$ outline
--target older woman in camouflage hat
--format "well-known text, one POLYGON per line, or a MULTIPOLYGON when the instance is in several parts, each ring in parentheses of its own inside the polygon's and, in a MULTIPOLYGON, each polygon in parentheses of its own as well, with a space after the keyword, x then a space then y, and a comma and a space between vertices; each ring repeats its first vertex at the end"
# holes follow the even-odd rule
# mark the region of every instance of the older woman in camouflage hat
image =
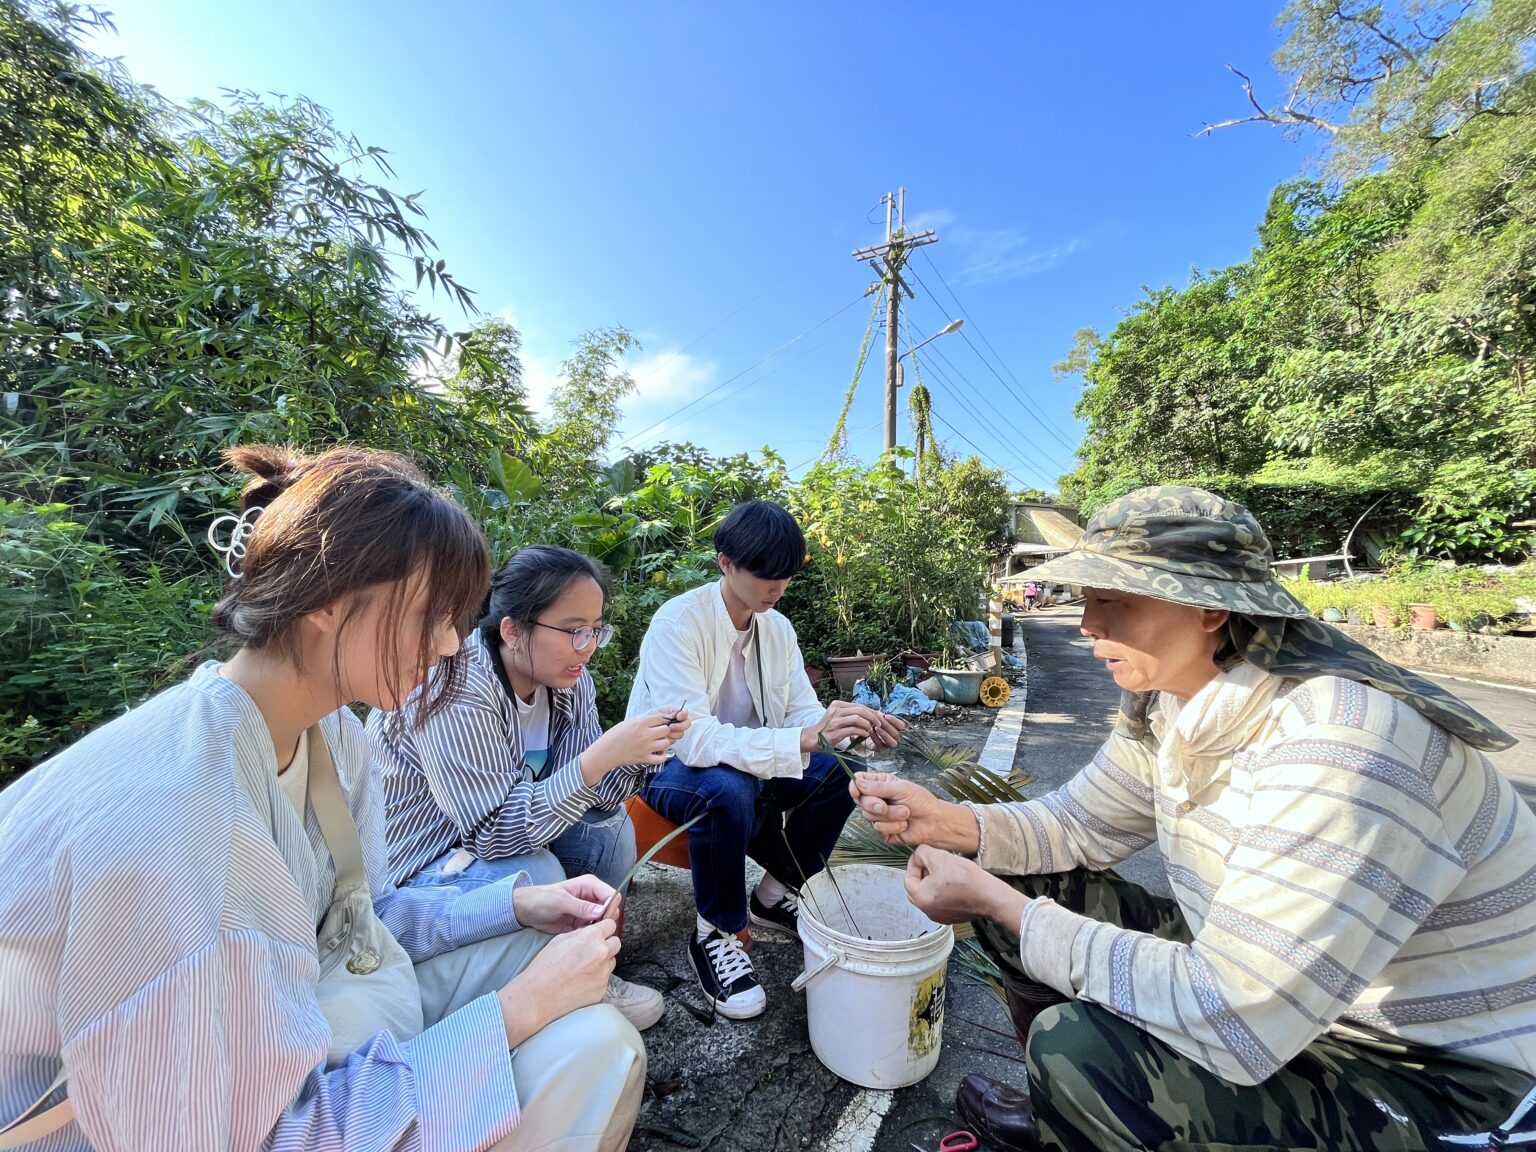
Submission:
POLYGON ((1078 549, 1035 570, 1040 578, 1086 588, 1082 631, 1123 692, 1119 725, 1089 765, 1057 792, 1022 804, 949 805, 911 782, 865 772, 851 786, 864 813, 887 842, 915 845, 906 884, 912 902, 940 921, 972 921, 1000 965, 1028 1073, 1028 1094, 976 1075, 962 1081, 956 1107, 991 1144, 1002 1147, 1411 1149, 1497 1146, 1521 1141, 1536 1086, 1536 816, 1478 750, 1508 747, 1513 740, 1441 688, 1382 659, 1311 617, 1271 574, 1272 549, 1247 510, 1192 487, 1153 487, 1133 493, 1095 515, 1078 549), (1174 899, 1156 897, 1105 870, 1149 844, 1159 845, 1174 899))

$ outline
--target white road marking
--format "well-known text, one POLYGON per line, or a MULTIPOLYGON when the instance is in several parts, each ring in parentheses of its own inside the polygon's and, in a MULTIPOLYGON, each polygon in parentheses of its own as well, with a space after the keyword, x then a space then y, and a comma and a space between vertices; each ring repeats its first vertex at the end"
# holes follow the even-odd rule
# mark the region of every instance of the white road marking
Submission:
POLYGON ((893 1101, 893 1091, 865 1089, 860 1091, 845 1109, 835 1129, 818 1148, 818 1152, 872 1152, 881 1124, 893 1101))

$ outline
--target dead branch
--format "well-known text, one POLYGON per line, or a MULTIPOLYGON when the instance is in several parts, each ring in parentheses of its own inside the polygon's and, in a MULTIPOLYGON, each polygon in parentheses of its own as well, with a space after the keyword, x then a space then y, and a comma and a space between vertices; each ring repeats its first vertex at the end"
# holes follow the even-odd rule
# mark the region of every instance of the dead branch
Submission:
POLYGON ((1207 122, 1201 130, 1190 135, 1196 138, 1214 133, 1217 129, 1248 123, 1267 123, 1279 125, 1300 124, 1321 129, 1335 135, 1343 130, 1342 126, 1298 109, 1295 105, 1299 94, 1298 90, 1293 88, 1285 104, 1278 110, 1267 109, 1257 100, 1250 77, 1228 63, 1227 68, 1242 81, 1244 90, 1250 104, 1255 110, 1254 114, 1215 123, 1207 122))

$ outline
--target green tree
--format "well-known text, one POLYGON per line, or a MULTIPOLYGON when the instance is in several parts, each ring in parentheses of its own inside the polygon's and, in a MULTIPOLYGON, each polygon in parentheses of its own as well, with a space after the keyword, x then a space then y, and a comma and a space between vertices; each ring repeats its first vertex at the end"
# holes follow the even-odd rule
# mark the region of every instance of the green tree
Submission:
POLYGON ((620 325, 585 333, 575 342, 576 352, 562 364, 562 379, 551 398, 552 415, 545 446, 546 460, 551 472, 568 486, 597 463, 604 460, 619 422, 622 401, 637 389, 633 377, 621 367, 624 355, 641 347, 633 335, 620 325))
POLYGON ((452 365, 453 371, 442 383, 445 391, 465 417, 492 430, 500 445, 516 453, 527 452, 539 435, 538 423, 529 406, 521 359, 522 339, 516 329, 508 321, 492 318, 476 323, 460 343, 452 365))
POLYGON ((1399 541, 1407 551, 1461 558, 1508 558, 1521 546, 1510 524, 1536 508, 1536 109, 1531 41, 1536 34, 1536 0, 1500 0, 1480 5, 1293 0, 1279 18, 1287 37, 1275 61, 1292 86, 1284 104, 1267 106, 1244 80, 1253 113, 1216 126, 1259 121, 1321 136, 1335 179, 1291 182, 1275 190, 1250 260, 1177 289, 1154 291, 1100 343, 1087 333, 1061 368, 1082 373, 1087 387, 1078 411, 1092 421, 1080 465, 1063 483, 1090 508, 1141 483, 1207 475, 1231 486, 1263 474, 1294 476, 1294 497, 1330 507, 1359 497, 1341 469, 1380 476, 1384 494, 1408 484, 1419 504, 1399 541))
POLYGON ((1254 383, 1268 363, 1268 349, 1250 339, 1236 297, 1245 284, 1245 268, 1195 276, 1187 289, 1150 289, 1124 320, 1095 348, 1085 371, 1086 386, 1076 414, 1091 421, 1077 470, 1063 479, 1063 493, 1094 501, 1094 495, 1124 476, 1151 483, 1156 477, 1205 471, 1242 472, 1261 466, 1267 454, 1266 437, 1249 422, 1254 383))

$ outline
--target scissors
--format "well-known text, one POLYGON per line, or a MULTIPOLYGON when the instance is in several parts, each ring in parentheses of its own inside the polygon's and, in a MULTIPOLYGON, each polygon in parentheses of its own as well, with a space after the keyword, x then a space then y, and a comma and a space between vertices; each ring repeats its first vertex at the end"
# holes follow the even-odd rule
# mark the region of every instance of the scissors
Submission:
MULTIPOLYGON (((943 1137, 935 1152, 974 1152, 978 1147, 978 1140, 976 1136, 967 1130, 957 1130, 943 1137)), ((911 1146, 918 1152, 927 1152, 914 1142, 911 1146)))

